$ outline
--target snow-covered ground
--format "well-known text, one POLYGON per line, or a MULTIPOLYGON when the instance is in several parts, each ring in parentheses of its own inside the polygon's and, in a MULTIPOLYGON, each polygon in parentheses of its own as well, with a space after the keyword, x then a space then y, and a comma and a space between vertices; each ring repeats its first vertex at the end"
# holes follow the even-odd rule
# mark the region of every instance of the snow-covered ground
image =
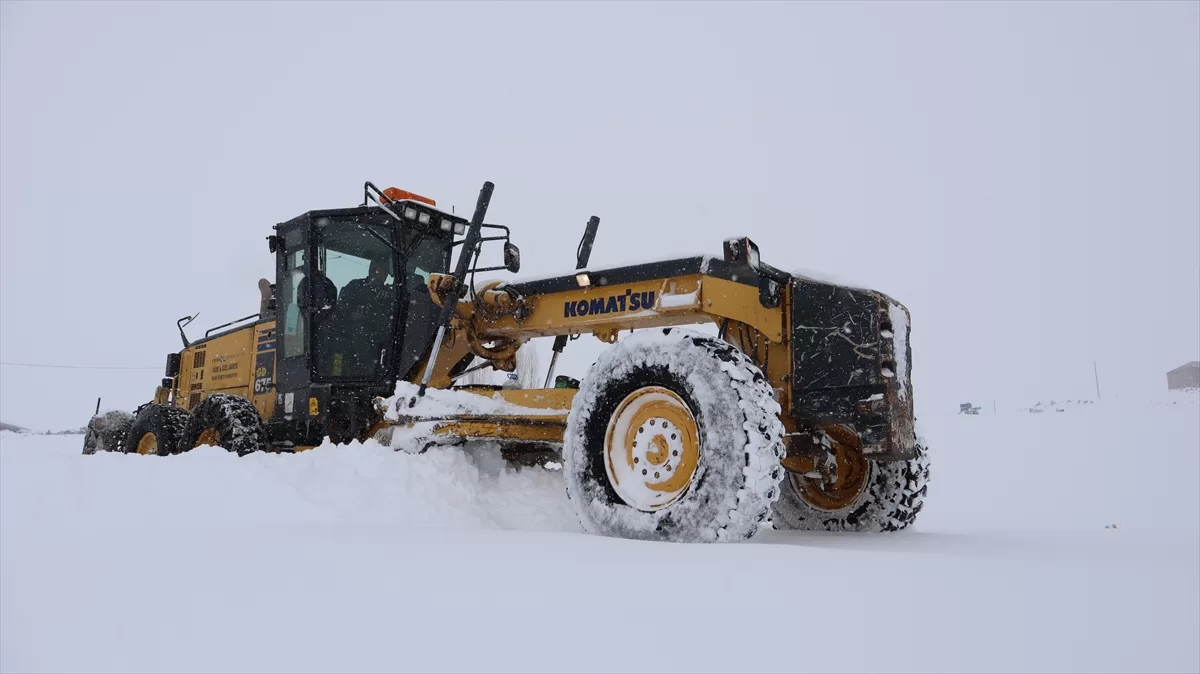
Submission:
POLYGON ((1199 671, 1200 667, 1200 406, 1195 396, 1179 396, 1176 404, 1105 403, 1057 413, 920 419, 934 462, 927 507, 912 531, 880 535, 812 534, 770 531, 745 544, 675 545, 605 539, 579 533, 559 472, 505 469, 489 446, 411 455, 375 445, 322 448, 294 456, 252 455, 241 459, 212 447, 172 457, 80 453, 81 437, 0 435, 0 669, 5 672, 434 671, 914 671, 1199 671))

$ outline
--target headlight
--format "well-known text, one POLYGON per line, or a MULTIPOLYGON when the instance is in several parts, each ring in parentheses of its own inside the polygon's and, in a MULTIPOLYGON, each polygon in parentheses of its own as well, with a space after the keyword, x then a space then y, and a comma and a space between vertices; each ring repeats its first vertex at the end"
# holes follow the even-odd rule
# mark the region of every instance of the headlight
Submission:
POLYGON ((407 207, 404 212, 404 216, 409 219, 416 219, 417 215, 416 209, 411 207, 407 207))
POLYGON ((466 223, 458 222, 454 224, 454 234, 459 235, 465 234, 466 230, 466 223))
POLYGON ((449 232, 453 229, 453 223, 451 220, 443 218, 440 222, 440 226, 441 230, 449 232))
POLYGON ((424 212, 421 212, 418 217, 418 222, 421 224, 427 225, 431 223, 431 218, 429 214, 424 212))

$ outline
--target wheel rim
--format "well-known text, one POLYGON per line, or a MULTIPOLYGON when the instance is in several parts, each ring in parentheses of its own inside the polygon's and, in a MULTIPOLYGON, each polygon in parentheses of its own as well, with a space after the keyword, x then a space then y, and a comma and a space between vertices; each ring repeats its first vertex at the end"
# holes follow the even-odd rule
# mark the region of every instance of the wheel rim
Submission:
POLYGON ((144 455, 157 454, 158 448, 156 435, 151 431, 142 435, 137 443, 136 452, 144 455))
POLYGON ((835 511, 850 507, 866 489, 871 467, 861 451, 861 443, 856 433, 842 426, 832 426, 823 429, 830 440, 831 449, 836 459, 837 469, 836 480, 810 478, 800 473, 788 473, 797 492, 803 500, 816 509, 826 511, 835 511))
POLYGON ((659 510, 678 500, 690 486, 695 474, 699 458, 698 426, 686 402, 673 392, 658 385, 639 389, 628 395, 618 406, 610 420, 605 439, 605 465, 608 478, 615 492, 629 506, 648 512, 659 510))
POLYGON ((202 430, 197 439, 196 446, 206 445, 219 446, 220 440, 220 434, 218 430, 211 427, 209 427, 202 430))

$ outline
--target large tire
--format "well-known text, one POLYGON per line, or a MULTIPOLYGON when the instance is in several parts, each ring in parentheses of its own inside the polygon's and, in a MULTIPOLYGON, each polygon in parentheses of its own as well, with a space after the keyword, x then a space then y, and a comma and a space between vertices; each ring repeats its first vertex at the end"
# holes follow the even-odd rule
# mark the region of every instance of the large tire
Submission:
POLYGON ((129 431, 134 421, 134 416, 128 412, 117 410, 112 410, 101 415, 95 416, 89 421, 84 439, 83 454, 90 455, 100 451, 123 452, 129 431))
POLYGON ((214 393, 202 400, 192 411, 184 430, 182 447, 184 451, 206 444, 215 445, 236 453, 240 456, 265 449, 267 444, 266 432, 257 410, 249 399, 230 394, 214 393))
POLYGON ((861 491, 846 505, 834 508, 821 506, 811 497, 805 498, 806 484, 804 479, 790 473, 782 481, 780 499, 774 504, 771 519, 775 529, 792 530, 853 532, 893 532, 909 528, 923 508, 929 476, 929 463, 927 450, 919 437, 916 456, 912 460, 887 462, 865 461, 865 483, 861 491))
POLYGON ((656 541, 697 542, 737 541, 751 538, 765 520, 779 492, 784 431, 770 385, 759 369, 745 356, 724 341, 686 330, 666 329, 634 333, 603 354, 591 368, 574 400, 565 431, 563 454, 567 491, 585 531, 605 536, 656 541))
POLYGON ((188 418, 188 412, 170 405, 148 404, 141 408, 130 426, 123 448, 123 452, 142 454, 164 456, 178 451, 181 433, 188 418))

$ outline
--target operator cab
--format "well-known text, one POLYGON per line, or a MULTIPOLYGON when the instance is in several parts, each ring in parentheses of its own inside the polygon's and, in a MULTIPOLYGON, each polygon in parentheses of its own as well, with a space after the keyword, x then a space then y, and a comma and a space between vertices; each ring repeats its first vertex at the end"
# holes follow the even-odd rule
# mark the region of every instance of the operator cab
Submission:
POLYGON ((434 201, 390 188, 372 205, 310 212, 275 226, 277 233, 268 239, 276 258, 276 412, 268 423, 318 425, 311 432, 334 437, 360 434, 373 395, 391 396, 397 379, 404 379, 427 352, 434 336, 439 309, 426 288, 430 273, 448 273, 455 234, 466 231, 467 220, 436 208, 434 201), (315 412, 306 405, 286 405, 289 400, 307 401, 317 398, 315 412))

